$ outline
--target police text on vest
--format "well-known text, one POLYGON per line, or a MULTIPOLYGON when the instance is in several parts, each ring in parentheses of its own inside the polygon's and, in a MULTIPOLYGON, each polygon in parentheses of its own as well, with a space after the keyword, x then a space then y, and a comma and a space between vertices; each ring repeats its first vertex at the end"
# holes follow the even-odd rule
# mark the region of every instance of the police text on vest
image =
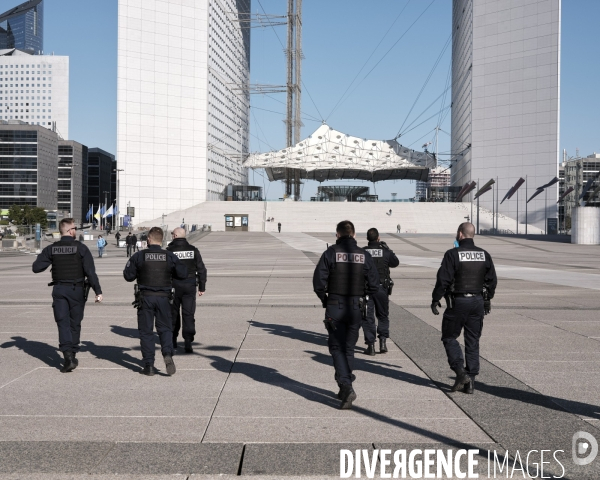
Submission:
POLYGON ((145 261, 157 261, 166 262, 166 254, 160 253, 145 253, 145 258, 144 256, 145 261))
POLYGON ((194 259, 194 251, 174 251, 176 252, 171 252, 174 253, 179 259, 183 260, 188 259, 194 259))
POLYGON ((459 251, 458 253, 459 257, 459 261, 463 262, 470 261, 485 261, 485 256, 484 252, 476 251, 459 251))
POLYGON ((381 249, 366 249, 367 253, 368 251, 370 255, 375 258, 378 257, 383 257, 383 250, 381 249))
POLYGON ((336 263, 350 263, 365 264, 365 258, 364 254, 352 253, 336 253, 336 263))

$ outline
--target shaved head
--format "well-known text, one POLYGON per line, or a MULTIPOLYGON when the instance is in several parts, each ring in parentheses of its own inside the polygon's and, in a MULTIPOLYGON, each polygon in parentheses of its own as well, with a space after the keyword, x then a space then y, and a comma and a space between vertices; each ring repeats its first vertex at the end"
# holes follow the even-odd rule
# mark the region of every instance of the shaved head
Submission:
POLYGON ((182 227, 177 227, 172 231, 173 235, 177 238, 185 238, 186 234, 185 229, 181 228, 182 227))
POLYGON ((462 233, 463 238, 474 238, 475 232, 475 228, 473 224, 468 222, 465 222, 459 225, 457 233, 462 233))

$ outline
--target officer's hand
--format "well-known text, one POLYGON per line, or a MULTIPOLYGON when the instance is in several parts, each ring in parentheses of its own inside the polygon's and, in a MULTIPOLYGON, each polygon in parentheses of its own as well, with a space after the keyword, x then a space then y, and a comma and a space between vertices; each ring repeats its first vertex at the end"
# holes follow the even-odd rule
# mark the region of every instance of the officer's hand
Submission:
POLYGON ((326 295, 321 299, 322 303, 322 307, 325 308, 327 307, 327 295, 326 295))
POLYGON ((486 315, 490 313, 491 311, 491 301, 489 300, 484 300, 484 315, 486 315))
POLYGON ((95 303, 101 303, 103 299, 103 297, 101 293, 100 295, 96 295, 95 299, 95 303))
POLYGON ((441 303, 438 301, 433 301, 431 304, 431 309, 434 315, 439 315, 439 312, 437 307, 441 307, 441 303))
POLYGON ((383 249, 389 250, 389 247, 386 242, 382 241, 380 241, 380 245, 381 245, 383 249))
POLYGON ((206 292, 200 291, 199 291, 198 294, 199 298, 200 297, 206 292))

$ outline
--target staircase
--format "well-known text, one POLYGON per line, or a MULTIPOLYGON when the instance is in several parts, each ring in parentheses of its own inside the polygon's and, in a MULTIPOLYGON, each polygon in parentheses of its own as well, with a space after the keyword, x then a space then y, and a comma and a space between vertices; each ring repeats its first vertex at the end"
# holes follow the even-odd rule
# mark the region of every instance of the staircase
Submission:
MULTIPOLYGON (((357 231, 365 232, 372 227, 376 227, 382 232, 396 232, 397 225, 400 224, 402 233, 438 233, 442 234, 455 233, 459 224, 466 221, 465 217, 471 215, 471 205, 467 203, 449 203, 367 202, 363 203, 346 202, 206 202, 165 216, 165 223, 170 229, 180 225, 183 218, 188 225, 196 224, 200 227, 204 224, 210 224, 212 231, 225 231, 225 214, 247 214, 249 218, 249 230, 255 232, 277 232, 277 223, 282 222, 282 232, 333 232, 337 223, 342 220, 349 220, 353 222, 357 231), (274 218, 273 222, 265 220, 274 218)), ((490 230, 492 226, 492 212, 480 208, 480 230, 490 230)), ((498 226, 500 230, 516 230, 516 220, 500 215, 498 226)), ((162 224, 162 218, 135 226, 149 227, 162 224)), ((543 232, 538 228, 529 225, 528 233, 534 234, 543 232)), ((474 216, 473 223, 477 220, 475 205, 473 211, 474 216)), ((519 232, 524 231, 524 225, 519 225, 519 232)))

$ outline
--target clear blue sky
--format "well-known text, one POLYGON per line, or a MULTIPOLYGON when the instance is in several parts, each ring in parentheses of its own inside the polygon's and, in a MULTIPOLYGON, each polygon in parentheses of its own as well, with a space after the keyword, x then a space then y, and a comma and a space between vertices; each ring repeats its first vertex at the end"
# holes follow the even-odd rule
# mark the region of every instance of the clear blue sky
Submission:
MULTIPOLYGON (((429 4, 430 0, 304 0, 304 48, 303 78, 306 87, 303 98, 304 123, 303 136, 310 135, 324 117, 333 128, 364 138, 387 139, 395 136, 450 34, 451 0, 437 0, 376 68, 363 80, 373 66, 429 4), (349 91, 351 95, 331 114, 333 108, 380 40, 408 2, 408 5, 349 91), (307 92, 314 98, 315 107, 307 92)), ((70 137, 91 147, 99 147, 115 153, 116 143, 117 0, 45 0, 45 52, 71 56, 70 137)), ((600 22, 600 0, 567 0, 562 2, 561 145, 572 156, 578 146, 582 155, 600 152, 600 96, 597 85, 600 74, 598 26, 600 22)), ((251 150, 256 151, 285 147, 284 110, 285 94, 277 94, 271 98, 257 95, 252 98, 251 150)), ((285 57, 273 29, 269 27, 252 29, 252 83, 285 84, 285 57)), ((450 60, 448 48, 407 123, 411 122, 443 91, 450 60)), ((418 148, 433 137, 436 118, 400 138, 401 143, 418 148)), ((414 185, 409 182, 383 182, 377 184, 377 193, 384 199, 397 191, 399 199, 414 195, 414 185)), ((279 198, 282 193, 281 183, 266 183, 260 175, 250 173, 250 179, 268 187, 268 198, 279 198)), ((259 0, 267 13, 285 14, 285 0, 259 0)), ((308 198, 316 192, 316 182, 309 182, 304 186, 303 197, 308 198)), ((18 4, 22 0, 0 0, 0 10, 4 11, 18 4)), ((440 152, 449 151, 449 137, 440 133, 440 152)), ((281 40, 285 44, 285 27, 275 27, 281 40)), ((258 1, 252 0, 252 12, 263 12, 258 1)), ((439 103, 421 118, 432 116, 439 108, 439 103)), ((448 116, 442 128, 450 132, 448 116)))

